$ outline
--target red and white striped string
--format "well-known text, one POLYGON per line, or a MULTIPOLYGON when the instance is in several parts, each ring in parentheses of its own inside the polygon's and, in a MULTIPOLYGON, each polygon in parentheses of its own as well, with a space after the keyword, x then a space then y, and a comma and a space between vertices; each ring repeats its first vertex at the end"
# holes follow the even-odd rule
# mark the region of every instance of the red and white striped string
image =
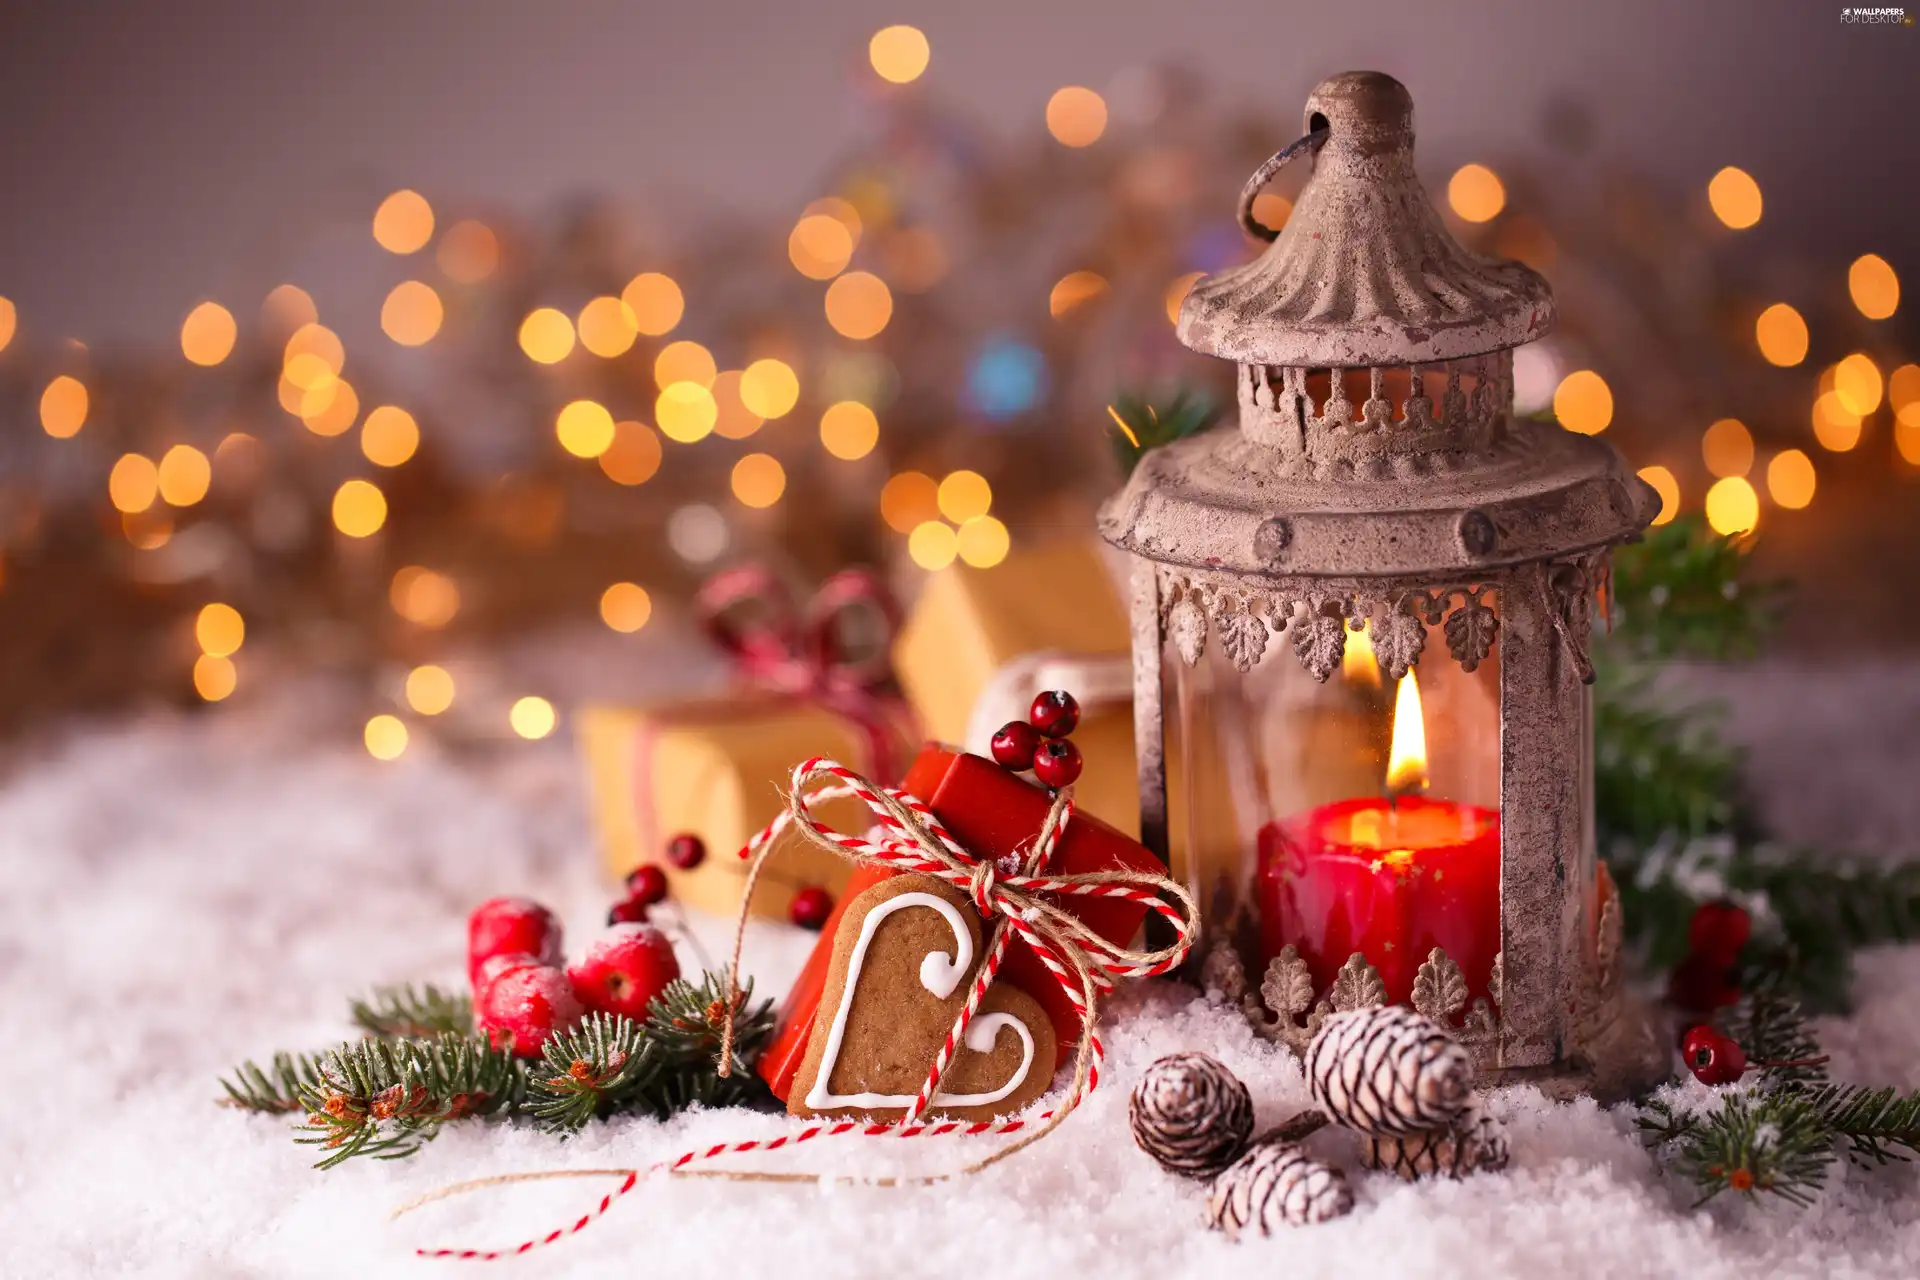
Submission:
POLYGON ((795 825, 809 840, 857 863, 931 875, 965 891, 995 930, 984 961, 914 1103, 897 1123, 843 1120, 815 1123, 775 1138, 714 1144, 641 1169, 574 1170, 500 1175, 444 1187, 399 1208, 394 1217, 433 1201, 488 1187, 550 1178, 619 1177, 620 1185, 573 1223, 502 1249, 445 1248, 416 1250, 421 1257, 492 1261, 530 1252, 585 1229, 653 1172, 759 1181, 818 1182, 817 1173, 694 1168, 725 1157, 774 1151, 828 1137, 919 1138, 1024 1133, 1021 1138, 959 1169, 939 1174, 859 1179, 873 1186, 925 1185, 976 1172, 1038 1141, 1059 1125, 1097 1084, 1104 1051, 1095 1028, 1095 992, 1109 988, 1112 978, 1164 975, 1185 959, 1197 921, 1197 906, 1184 888, 1165 876, 1123 869, 1057 876, 1044 873, 1073 808, 1067 795, 1059 795, 1028 851, 1005 870, 962 849, 928 806, 907 792, 875 784, 839 763, 816 756, 795 768, 788 807, 739 852, 751 861, 730 970, 720 1067, 723 1076, 731 1068, 741 943, 754 884, 780 833, 795 825), (1011 935, 1027 943, 1060 985, 1080 1024, 1073 1079, 1060 1104, 1034 1119, 926 1122, 925 1115, 978 1007, 997 975, 1011 935), (1137 952, 1102 938, 1059 905, 1042 896, 1119 898, 1141 904, 1169 923, 1176 938, 1167 948, 1137 952), (873 814, 879 838, 848 835, 822 822, 813 806, 843 797, 859 798, 873 814))

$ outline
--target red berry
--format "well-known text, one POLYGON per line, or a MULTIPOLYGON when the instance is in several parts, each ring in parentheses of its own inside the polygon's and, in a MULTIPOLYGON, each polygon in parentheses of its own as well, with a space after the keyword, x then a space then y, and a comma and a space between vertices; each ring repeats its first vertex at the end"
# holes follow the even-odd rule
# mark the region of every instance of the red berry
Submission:
POLYGON ((707 855, 707 849, 704 842, 697 834, 681 833, 668 841, 665 851, 666 860, 679 870, 693 870, 704 862, 707 855))
POLYGON ((583 959, 567 971, 576 997, 587 1009, 644 1020, 648 1005, 681 972, 670 941, 659 929, 643 923, 620 923, 610 928, 590 945, 583 959))
POLYGON ((630 898, 616 903, 609 911, 607 921, 609 926, 623 923, 646 922, 649 918, 649 907, 636 898, 630 898))
POLYGON ((631 899, 644 907, 663 901, 668 896, 668 883, 663 869, 657 864, 643 863, 630 872, 625 881, 631 899))
POLYGON ((471 913, 468 928, 469 981, 476 980, 480 966, 488 959, 501 954, 526 954, 538 957, 545 964, 558 965, 562 960, 562 927, 557 918, 546 908, 528 899, 516 897, 501 897, 484 902, 471 913))
POLYGON ((1050 738, 1064 738, 1076 729, 1080 713, 1078 703, 1070 693, 1062 690, 1042 692, 1031 704, 1029 719, 1033 726, 1043 735, 1050 738))
POLYGON ((1710 957, 1728 968, 1733 966, 1752 935, 1752 920, 1747 910, 1734 902, 1722 899, 1701 904, 1691 916, 1688 931, 1690 950, 1695 955, 1710 957))
POLYGON ((994 760, 1004 768, 1017 772, 1031 769, 1038 749, 1042 740, 1040 732, 1031 724, 1021 721, 1012 721, 1004 725, 991 739, 991 752, 994 760))
POLYGON ((1044 744, 1037 755, 1034 764, 1034 771, 1039 781, 1046 786, 1058 790, 1071 784, 1080 776, 1083 766, 1083 759, 1079 750, 1072 742, 1065 740, 1051 740, 1044 744))
POLYGON ((796 893, 789 907, 789 917, 793 924, 805 929, 817 931, 824 927, 834 907, 833 898, 825 889, 817 886, 809 886, 801 889, 796 893))
POLYGON ((1673 970, 1668 987, 1668 1000, 1680 1009, 1696 1013, 1707 1013, 1736 1003, 1742 993, 1732 980, 1728 964, 1709 956, 1694 953, 1673 970))
POLYGON ((542 958, 522 953, 504 953, 489 958, 481 963, 471 978, 474 999, 476 1007, 483 1002, 485 992, 494 981, 508 973, 522 969, 542 967, 542 958))
POLYGON ((1713 1026, 1702 1024, 1691 1028, 1685 1035, 1682 1046, 1683 1058, 1688 1068, 1698 1080, 1709 1085, 1729 1084, 1738 1081, 1746 1071, 1748 1063, 1745 1053, 1733 1039, 1713 1026))
POLYGON ((541 965, 515 968, 497 975, 487 986, 476 1011, 481 1029, 493 1045, 510 1048, 516 1055, 527 1058, 538 1057, 549 1036, 570 1029, 584 1013, 565 972, 557 967, 541 965))

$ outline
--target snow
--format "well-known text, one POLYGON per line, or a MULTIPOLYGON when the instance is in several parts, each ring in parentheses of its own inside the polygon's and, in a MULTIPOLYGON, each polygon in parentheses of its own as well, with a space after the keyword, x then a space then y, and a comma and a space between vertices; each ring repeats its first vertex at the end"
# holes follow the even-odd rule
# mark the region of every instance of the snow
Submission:
MULTIPOLYGON (((0 789, 0 1028, 14 1051, 0 1058, 0 1273, 9 1276, 420 1276, 479 1268, 523 1276, 659 1275, 920 1276, 1350 1276, 1888 1276, 1920 1274, 1920 1177, 1911 1165, 1869 1173, 1840 1166, 1812 1211, 1723 1200, 1694 1212, 1688 1186, 1662 1179, 1640 1149, 1627 1115, 1503 1090, 1514 1152, 1509 1174, 1418 1185, 1355 1172, 1356 1212, 1335 1223, 1235 1245, 1199 1229, 1203 1188, 1165 1175, 1132 1146, 1125 1119, 1127 1089, 1151 1060, 1182 1047, 1211 1051, 1249 1082, 1264 1126, 1306 1104, 1298 1065, 1231 1016, 1167 986, 1126 990, 1106 1009, 1109 1068, 1101 1089, 1046 1142, 961 1183, 910 1190, 656 1178, 575 1239, 508 1263, 419 1262, 415 1245, 500 1246, 572 1221, 618 1182, 614 1177, 499 1187, 389 1221, 395 1206, 449 1182, 510 1171, 639 1167, 692 1146, 790 1131, 786 1117, 724 1112, 601 1124, 564 1146, 526 1127, 457 1125, 415 1158, 314 1171, 286 1121, 217 1108, 216 1078, 240 1059, 344 1038, 346 998, 379 981, 462 978, 465 912, 487 896, 522 892, 552 906, 568 924, 571 956, 596 932, 610 892, 590 848, 578 770, 565 742, 499 744, 452 755, 421 749, 382 765, 298 706, 260 704, 191 717, 164 713, 73 730, 12 764, 0 789)), ((1774 668, 1739 674, 1727 687, 1791 690, 1733 721, 1755 744, 1755 786, 1779 780, 1774 818, 1787 833, 1913 843, 1920 802, 1908 785, 1920 685, 1911 669, 1886 667, 1832 674, 1774 668)), ((1857 1015, 1820 1028, 1839 1078, 1920 1087, 1920 1028, 1908 994, 1920 984, 1920 948, 1892 948, 1862 957, 1857 1015)), ((978 1140, 888 1144, 841 1139, 760 1160, 765 1169, 940 1170, 984 1151, 978 1140)), ((748 965, 776 993, 812 938, 769 925, 749 938, 748 965)), ((696 921, 706 951, 725 954, 727 922, 696 921)), ((1352 1156, 1347 1136, 1323 1132, 1312 1144, 1332 1159, 1352 1156)))

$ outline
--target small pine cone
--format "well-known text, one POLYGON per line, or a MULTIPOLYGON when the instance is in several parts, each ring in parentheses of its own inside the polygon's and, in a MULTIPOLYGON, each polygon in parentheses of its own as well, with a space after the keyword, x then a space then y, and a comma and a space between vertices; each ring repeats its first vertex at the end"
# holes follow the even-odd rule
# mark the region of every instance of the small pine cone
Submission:
POLYGON ((1440 1023, 1403 1006, 1388 1005, 1337 1013, 1325 1019, 1307 1050, 1306 1071, 1313 1096, 1337 1122, 1370 1136, 1396 1137, 1445 1128, 1472 1100, 1472 1062, 1466 1051, 1440 1023))
POLYGON ((1448 1128, 1400 1138, 1374 1137, 1363 1147, 1363 1161, 1370 1169, 1389 1170, 1408 1180, 1436 1175, 1460 1178, 1478 1171, 1496 1172, 1507 1167, 1509 1152, 1504 1126, 1475 1100, 1448 1128))
POLYGON ((1132 1130, 1137 1144, 1169 1171, 1194 1178, 1212 1177, 1244 1153, 1253 1131, 1254 1117, 1250 1095, 1245 1085, 1217 1060, 1201 1053, 1181 1053, 1161 1058, 1150 1066, 1133 1091, 1129 1107, 1132 1130))
POLYGON ((1353 1193, 1342 1171, 1311 1157, 1298 1145, 1282 1141, 1261 1141, 1217 1177, 1207 1204, 1207 1224, 1237 1239, 1248 1228, 1257 1228, 1261 1234, 1272 1235, 1282 1227, 1311 1225, 1345 1215, 1354 1207, 1353 1193))

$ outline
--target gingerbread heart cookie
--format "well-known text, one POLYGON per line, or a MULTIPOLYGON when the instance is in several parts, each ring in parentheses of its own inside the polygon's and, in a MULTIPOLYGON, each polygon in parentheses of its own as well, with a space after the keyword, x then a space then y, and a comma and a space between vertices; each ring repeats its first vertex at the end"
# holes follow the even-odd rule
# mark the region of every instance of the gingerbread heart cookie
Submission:
MULTIPOLYGON (((917 1095, 966 998, 984 957, 981 923, 966 895, 932 876, 901 874, 869 888, 850 901, 837 931, 834 950, 807 1051, 789 1097, 789 1111, 796 1116, 828 1115, 886 1119, 903 1116, 917 1095)), ((985 994, 928 1114, 967 1119, 986 1119, 1018 1112, 1048 1089, 1057 1059, 1053 1026, 1037 1000, 998 980, 985 994)))

